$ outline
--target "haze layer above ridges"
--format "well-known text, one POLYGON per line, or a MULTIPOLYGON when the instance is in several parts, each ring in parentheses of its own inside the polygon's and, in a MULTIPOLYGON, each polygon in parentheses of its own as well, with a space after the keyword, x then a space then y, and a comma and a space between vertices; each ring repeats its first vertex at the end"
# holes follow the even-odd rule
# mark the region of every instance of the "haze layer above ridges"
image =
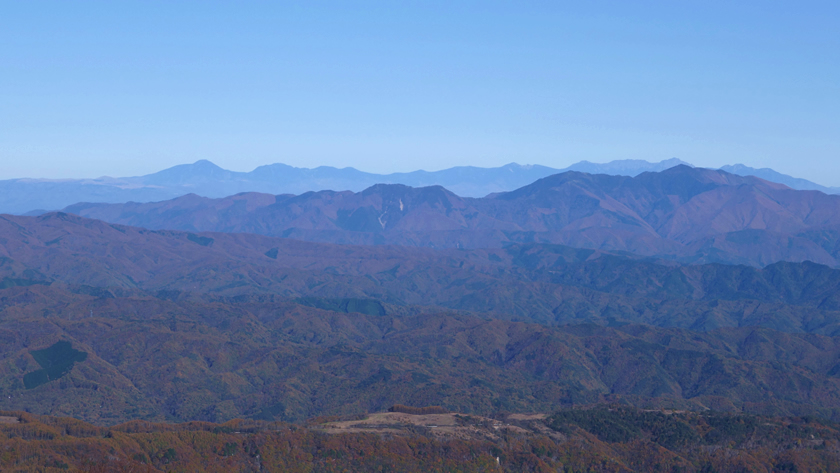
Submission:
MULTIPOLYGON (((596 174, 635 176, 643 172, 658 172, 686 162, 671 159, 655 163, 639 160, 623 160, 600 164, 583 161, 562 170, 544 166, 511 164, 497 168, 457 167, 435 172, 417 171, 407 173, 381 174, 366 173, 352 168, 317 167, 313 169, 297 168, 281 164, 261 166, 250 172, 236 172, 223 169, 204 159, 193 164, 179 165, 150 175, 134 177, 63 180, 19 179, 0 181, 0 213, 22 214, 31 212, 35 214, 50 210, 57 210, 78 202, 92 202, 111 203, 160 201, 192 193, 206 197, 218 198, 243 192, 257 192, 273 194, 299 194, 311 191, 332 190, 338 191, 349 190, 358 192, 377 183, 400 184, 416 187, 439 185, 462 197, 482 197, 491 193, 510 191, 550 175, 567 171, 574 171, 596 174)), ((753 175, 800 190, 817 190, 827 193, 839 193, 840 189, 821 186, 812 182, 787 176, 768 169, 754 169, 739 164, 722 168, 736 175, 753 175)))
POLYGON ((680 165, 661 172, 647 172, 634 177, 567 172, 546 177, 511 192, 493 194, 483 198, 463 198, 440 186, 419 188, 379 184, 357 193, 326 191, 306 193, 298 196, 248 193, 215 200, 191 195, 168 201, 143 204, 76 204, 65 211, 114 223, 157 229, 250 233, 337 244, 419 246, 437 248, 499 248, 512 243, 549 243, 668 259, 683 263, 720 263, 762 266, 780 261, 810 261, 837 267, 840 260, 840 197, 815 191, 799 191, 754 177, 680 165))

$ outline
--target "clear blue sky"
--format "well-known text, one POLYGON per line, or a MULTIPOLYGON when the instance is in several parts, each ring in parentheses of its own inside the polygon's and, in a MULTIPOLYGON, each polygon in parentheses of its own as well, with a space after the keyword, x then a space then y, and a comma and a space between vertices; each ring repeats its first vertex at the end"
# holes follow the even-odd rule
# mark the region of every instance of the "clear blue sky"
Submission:
POLYGON ((675 157, 706 167, 739 162, 756 167, 767 167, 829 185, 840 185, 840 2, 776 1, 377 2, 45 1, 0 0, 0 178, 124 176, 148 173, 180 163, 208 159, 228 169, 249 170, 261 164, 281 162, 297 166, 351 166, 374 172, 440 169, 456 165, 494 166, 514 162, 563 167, 580 160, 646 159, 653 161, 675 157))

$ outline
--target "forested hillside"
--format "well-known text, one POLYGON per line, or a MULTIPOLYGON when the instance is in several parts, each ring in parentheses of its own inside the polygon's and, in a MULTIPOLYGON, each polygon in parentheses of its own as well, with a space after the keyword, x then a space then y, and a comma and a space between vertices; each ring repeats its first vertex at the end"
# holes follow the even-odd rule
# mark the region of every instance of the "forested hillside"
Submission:
POLYGON ((491 419, 455 413, 446 415, 362 415, 349 419, 321 419, 302 426, 256 421, 233 421, 222 424, 195 422, 183 424, 158 424, 135 421, 109 427, 98 427, 71 419, 39 416, 16 412, 0 411, 0 466, 4 471, 29 472, 79 471, 88 473, 109 472, 227 472, 231 471, 324 472, 553 472, 557 471, 620 472, 677 471, 683 472, 798 471, 835 471, 840 465, 840 433, 835 425, 806 418, 772 418, 743 415, 701 414, 667 411, 645 411, 613 406, 590 409, 564 410, 548 416, 501 415, 491 419))

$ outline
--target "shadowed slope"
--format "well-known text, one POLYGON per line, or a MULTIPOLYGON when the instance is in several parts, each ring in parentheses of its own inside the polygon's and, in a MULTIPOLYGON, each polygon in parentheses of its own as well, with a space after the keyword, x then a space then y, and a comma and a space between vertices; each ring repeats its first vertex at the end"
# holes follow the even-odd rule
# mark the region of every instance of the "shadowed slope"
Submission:
POLYGON ((411 316, 371 315, 318 310, 283 299, 192 297, 172 300, 140 294, 114 297, 74 294, 57 288, 35 287, 0 290, 0 300, 7 304, 0 314, 0 385, 7 396, 0 400, 0 408, 72 416, 106 425, 135 418, 177 421, 194 420, 224 421, 233 418, 301 420, 312 416, 386 410, 390 405, 441 405, 453 411, 478 413, 547 411, 563 405, 619 400, 642 406, 656 406, 834 417, 840 413, 840 338, 803 334, 788 334, 760 328, 722 329, 709 333, 631 325, 613 329, 589 324, 550 328, 541 325, 431 312, 411 316), (24 385, 25 375, 41 368, 36 355, 61 342, 84 354, 61 377, 36 385, 24 385))
POLYGON ((101 288, 171 293, 190 292, 229 296, 275 295, 296 298, 316 297, 324 301, 310 303, 318 307, 347 306, 349 300, 370 300, 401 307, 424 306, 491 314, 497 318, 529 320, 551 325, 582 321, 605 323, 644 323, 706 330, 729 326, 760 325, 790 332, 836 333, 840 328, 840 271, 812 263, 779 263, 760 269, 743 266, 705 265, 681 266, 633 257, 552 245, 512 245, 504 249, 450 250, 380 246, 342 246, 266 237, 252 234, 194 233, 148 230, 109 224, 66 214, 48 214, 41 217, 0 217, 0 257, 4 257, 0 282, 4 287, 65 284, 90 287, 87 291, 97 293, 101 288))

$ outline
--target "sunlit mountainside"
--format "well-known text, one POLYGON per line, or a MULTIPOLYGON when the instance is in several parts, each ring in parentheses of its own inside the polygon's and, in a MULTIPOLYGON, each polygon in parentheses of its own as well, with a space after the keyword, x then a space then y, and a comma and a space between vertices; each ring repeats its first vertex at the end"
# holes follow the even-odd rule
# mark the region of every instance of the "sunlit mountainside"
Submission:
POLYGON ((288 196, 252 192, 215 199, 191 195, 154 203, 78 204, 36 216, 0 216, 0 444, 11 446, 0 459, 2 467, 143 471, 287 468, 372 471, 385 465, 400 471, 457 465, 464 471, 542 471, 600 465, 595 471, 644 471, 658 464, 690 471, 726 471, 730 468, 833 467, 840 458, 835 422, 840 420, 840 272, 838 268, 840 197, 725 172, 681 166, 631 177, 570 171, 545 177, 518 189, 478 198, 461 197, 445 188, 379 184, 357 192, 320 191, 288 196), (397 405, 406 412, 384 414, 397 405))
POLYGON ((0 6, 0 473, 840 473, 840 2, 200 2, 71 2, 17 1, 0 6))

